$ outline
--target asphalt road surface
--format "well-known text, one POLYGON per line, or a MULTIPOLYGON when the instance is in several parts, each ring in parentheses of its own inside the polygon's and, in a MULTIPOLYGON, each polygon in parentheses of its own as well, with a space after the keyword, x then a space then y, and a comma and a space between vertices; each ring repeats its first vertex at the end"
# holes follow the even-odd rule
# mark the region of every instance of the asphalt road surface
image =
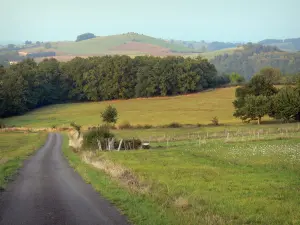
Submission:
POLYGON ((62 137, 58 134, 51 133, 48 137, 46 144, 33 156, 28 160, 25 163, 19 174, 13 182, 9 184, 6 190, 0 194, 0 225, 74 225, 128 224, 126 217, 120 214, 109 202, 104 199, 89 185, 85 183, 82 179, 68 164, 61 153, 62 137))

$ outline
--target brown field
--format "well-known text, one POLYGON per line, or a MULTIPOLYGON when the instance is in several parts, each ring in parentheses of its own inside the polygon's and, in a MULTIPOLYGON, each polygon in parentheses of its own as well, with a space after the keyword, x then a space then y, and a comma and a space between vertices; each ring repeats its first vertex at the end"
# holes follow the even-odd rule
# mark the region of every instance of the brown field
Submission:
POLYGON ((130 42, 123 44, 111 49, 111 51, 112 53, 116 51, 117 52, 137 52, 151 55, 156 56, 179 55, 178 54, 171 52, 169 49, 165 48, 155 45, 145 43, 133 42, 130 42))

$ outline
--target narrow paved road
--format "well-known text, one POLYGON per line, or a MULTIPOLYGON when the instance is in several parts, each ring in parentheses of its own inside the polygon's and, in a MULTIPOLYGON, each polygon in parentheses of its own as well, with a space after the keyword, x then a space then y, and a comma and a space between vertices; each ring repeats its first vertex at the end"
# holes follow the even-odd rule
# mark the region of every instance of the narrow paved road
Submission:
POLYGON ((100 197, 98 193, 92 189, 92 187, 84 182, 80 176, 69 167, 61 152, 62 138, 59 134, 49 134, 49 136, 45 145, 36 154, 26 161, 24 166, 15 180, 8 187, 6 191, 0 194, 0 225, 7 225, 77 225, 128 224, 126 218, 119 213, 110 203, 100 197))

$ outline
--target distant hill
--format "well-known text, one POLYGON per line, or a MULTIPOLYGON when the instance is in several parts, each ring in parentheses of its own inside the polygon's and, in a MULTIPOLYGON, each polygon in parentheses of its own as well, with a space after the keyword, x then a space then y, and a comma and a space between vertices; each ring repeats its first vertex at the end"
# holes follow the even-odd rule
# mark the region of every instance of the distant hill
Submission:
POLYGON ((209 61, 215 65, 219 73, 229 73, 236 72, 242 75, 247 79, 252 78, 250 77, 261 69, 265 67, 273 67, 278 68, 285 74, 292 74, 300 72, 300 53, 285 52, 281 50, 275 46, 267 46, 256 44, 247 44, 240 48, 235 49, 229 53, 223 53, 222 55, 218 55, 209 61))
POLYGON ((205 52, 216 51, 230 48, 234 48, 242 45, 242 43, 221 42, 217 41, 211 42, 199 41, 201 42, 194 41, 190 41, 174 40, 170 40, 171 43, 174 43, 186 46, 187 47, 194 50, 195 51, 205 52))
POLYGON ((138 55, 143 55, 145 54, 162 56, 167 55, 171 55, 181 53, 191 53, 195 51, 183 45, 172 43, 162 39, 155 38, 148 36, 131 32, 125 34, 106 36, 99 36, 91 39, 85 40, 78 42, 73 41, 61 42, 51 42, 51 48, 46 49, 44 46, 36 48, 28 48, 21 51, 33 52, 48 51, 55 51, 57 55, 76 55, 80 56, 91 55, 117 54, 138 55))
POLYGON ((279 39, 266 39, 262 41, 261 41, 257 44, 268 45, 275 46, 282 50, 289 51, 294 51, 292 52, 300 51, 300 38, 293 38, 289 39, 283 39, 285 40, 279 39))

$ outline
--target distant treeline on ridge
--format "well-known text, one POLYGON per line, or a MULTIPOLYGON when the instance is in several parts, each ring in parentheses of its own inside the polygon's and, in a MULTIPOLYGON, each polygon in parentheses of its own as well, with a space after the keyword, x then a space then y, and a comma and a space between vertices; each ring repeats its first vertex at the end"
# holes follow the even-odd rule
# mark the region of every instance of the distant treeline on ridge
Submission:
POLYGON ((32 59, 27 59, 6 69, 0 66, 0 117, 7 117, 15 115, 19 115, 36 108, 47 105, 68 102, 99 101, 117 99, 126 99, 139 97, 165 96, 197 92, 206 89, 216 87, 230 82, 227 76, 218 76, 215 66, 206 60, 199 57, 194 59, 190 58, 176 57, 172 56, 163 58, 148 56, 141 56, 133 58, 126 56, 105 56, 101 57, 91 57, 86 59, 78 57, 68 62, 59 62, 54 59, 46 59, 42 62, 38 64, 32 59))

